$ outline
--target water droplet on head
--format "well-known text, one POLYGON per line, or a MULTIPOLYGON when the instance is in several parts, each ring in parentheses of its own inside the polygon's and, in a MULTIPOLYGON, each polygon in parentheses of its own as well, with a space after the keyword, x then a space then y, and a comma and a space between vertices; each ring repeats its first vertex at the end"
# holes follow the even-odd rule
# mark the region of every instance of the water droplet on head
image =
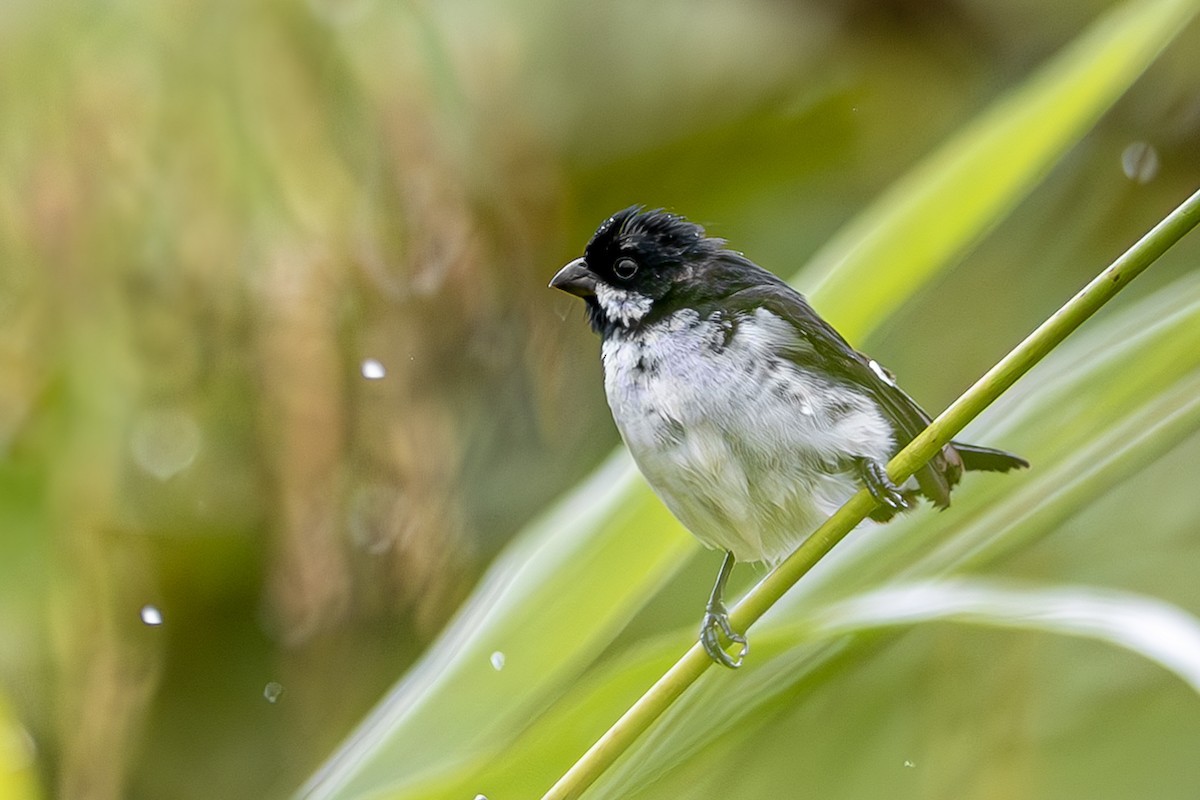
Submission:
POLYGON ((503 652, 499 651, 494 651, 490 657, 490 662, 493 668, 497 671, 502 670, 505 664, 505 656, 503 652))
POLYGON ((140 612, 141 619, 144 624, 150 626, 158 626, 163 624, 163 618, 161 612, 156 606, 147 604, 143 606, 140 612))
POLYGON ((1157 176, 1160 165, 1158 153, 1152 145, 1141 141, 1135 141, 1127 146, 1122 153, 1121 157, 1122 169, 1127 178, 1141 184, 1148 183, 1157 176))
POLYGON ((915 767, 915 763, 913 761, 909 760, 905 760, 904 763, 904 767, 909 768, 911 768, 915 767))
POLYGON ((270 703, 275 704, 284 692, 284 688, 279 682, 271 681, 266 684, 263 691, 263 697, 270 703))
POLYGON ((481 794, 477 794, 474 799, 475 800, 488 800, 488 799, 485 795, 481 794))
POLYGON ((194 418, 188 412, 178 409, 157 409, 143 412, 135 420, 132 431, 130 445, 132 456, 139 467, 160 480, 165 481, 188 467, 195 459, 201 445, 201 431, 194 418))
POLYGON ((380 361, 372 358, 364 359, 361 365, 361 375, 368 380, 380 380, 386 376, 386 369, 380 361))

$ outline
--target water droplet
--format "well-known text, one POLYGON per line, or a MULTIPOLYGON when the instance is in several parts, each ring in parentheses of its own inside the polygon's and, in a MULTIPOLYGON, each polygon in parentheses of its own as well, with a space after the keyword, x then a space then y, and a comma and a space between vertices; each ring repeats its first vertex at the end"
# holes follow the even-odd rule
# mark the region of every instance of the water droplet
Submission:
POLYGON ((161 611, 154 605, 147 604, 143 606, 140 612, 141 619, 145 625, 152 626, 158 626, 163 624, 163 619, 161 611))
POLYGON ((199 425, 188 412, 178 409, 156 409, 143 412, 134 422, 130 445, 133 458, 139 467, 160 480, 165 481, 188 467, 195 459, 201 445, 201 433, 199 425))
POLYGON ((488 800, 488 799, 485 795, 481 794, 477 794, 474 799, 475 800, 488 800))
POLYGON ((909 768, 911 768, 915 767, 915 763, 913 761, 909 760, 905 760, 904 763, 904 767, 909 768))
POLYGON ((874 372, 877 377, 885 383, 891 386, 895 386, 896 384, 890 375, 879 363, 874 360, 869 360, 868 365, 870 369, 874 372))
POLYGON ((1150 144, 1140 141, 1135 141, 1127 146, 1122 153, 1121 157, 1122 169, 1127 178, 1141 184, 1148 183, 1157 176, 1160 165, 1160 160, 1156 149, 1150 144))
POLYGON ((494 651, 490 657, 490 662, 493 668, 497 671, 502 670, 505 665, 505 656, 503 652, 499 651, 494 651))
POLYGON ((386 376, 386 369, 380 361, 372 358, 368 358, 363 361, 361 365, 361 374, 368 380, 380 380, 386 376))
POLYGON ((271 681, 266 684, 263 691, 263 697, 270 703, 275 704, 284 692, 284 688, 279 682, 271 681))

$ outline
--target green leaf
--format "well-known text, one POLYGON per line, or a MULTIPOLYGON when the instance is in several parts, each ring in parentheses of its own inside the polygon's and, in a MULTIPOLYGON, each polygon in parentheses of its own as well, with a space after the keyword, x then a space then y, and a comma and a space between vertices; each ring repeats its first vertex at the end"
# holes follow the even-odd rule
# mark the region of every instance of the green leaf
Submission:
POLYGON ((877 321, 895 312, 911 294, 915 285, 925 282, 1004 218, 1064 153, 1135 80, 1198 9, 1192 0, 1123 3, 1103 17, 1028 81, 993 104, 943 146, 889 188, 875 203, 831 239, 801 273, 817 283, 812 292, 823 315, 851 341, 861 339, 877 321))
POLYGON ((553 509, 516 539, 494 564, 463 608, 435 643, 305 789, 309 797, 352 796, 386 789, 401 796, 404 787, 423 783, 454 768, 467 757, 500 749, 547 701, 547 691, 577 673, 600 652, 654 589, 697 547, 687 534, 661 535, 662 528, 670 529, 668 513, 641 484, 625 453, 618 453, 553 509))
POLYGON ((980 580, 955 579, 914 583, 896 583, 820 609, 804 625, 803 637, 831 638, 850 633, 863 633, 871 629, 943 621, 1029 630, 1096 639, 1131 651, 1172 671, 1200 695, 1200 619, 1172 605, 1153 598, 1093 587, 1073 586, 1040 587, 980 580))

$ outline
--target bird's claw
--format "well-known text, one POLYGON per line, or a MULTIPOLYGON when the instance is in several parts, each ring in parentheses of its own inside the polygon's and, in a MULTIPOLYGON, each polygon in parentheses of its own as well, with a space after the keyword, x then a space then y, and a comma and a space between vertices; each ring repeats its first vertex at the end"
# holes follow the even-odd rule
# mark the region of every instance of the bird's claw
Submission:
POLYGON ((707 654, 716 662, 730 669, 738 669, 749 652, 749 643, 745 636, 734 631, 730 623, 727 610, 721 605, 708 607, 700 629, 700 641, 707 654), (730 642, 741 646, 736 658, 729 654, 721 642, 721 634, 730 642))
POLYGON ((890 478, 882 464, 870 459, 861 459, 860 464, 860 471, 864 484, 873 498, 880 504, 901 512, 909 508, 910 504, 902 492, 890 478))
POLYGON ((879 503, 887 506, 898 511, 902 511, 909 508, 910 504, 900 491, 894 485, 890 486, 877 486, 872 484, 868 484, 868 489, 875 500, 879 503))

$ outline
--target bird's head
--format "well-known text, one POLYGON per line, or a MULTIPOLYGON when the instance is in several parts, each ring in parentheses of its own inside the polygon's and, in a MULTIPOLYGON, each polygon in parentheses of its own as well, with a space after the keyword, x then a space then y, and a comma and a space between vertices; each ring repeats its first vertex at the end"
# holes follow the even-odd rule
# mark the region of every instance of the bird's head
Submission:
POLYGON ((601 224, 587 245, 583 256, 567 264, 552 279, 550 286, 585 299, 591 326, 604 336, 623 329, 633 329, 687 303, 698 289, 706 285, 706 271, 723 253, 723 240, 707 237, 702 227, 681 217, 661 210, 645 211, 638 205, 615 213, 601 224))

